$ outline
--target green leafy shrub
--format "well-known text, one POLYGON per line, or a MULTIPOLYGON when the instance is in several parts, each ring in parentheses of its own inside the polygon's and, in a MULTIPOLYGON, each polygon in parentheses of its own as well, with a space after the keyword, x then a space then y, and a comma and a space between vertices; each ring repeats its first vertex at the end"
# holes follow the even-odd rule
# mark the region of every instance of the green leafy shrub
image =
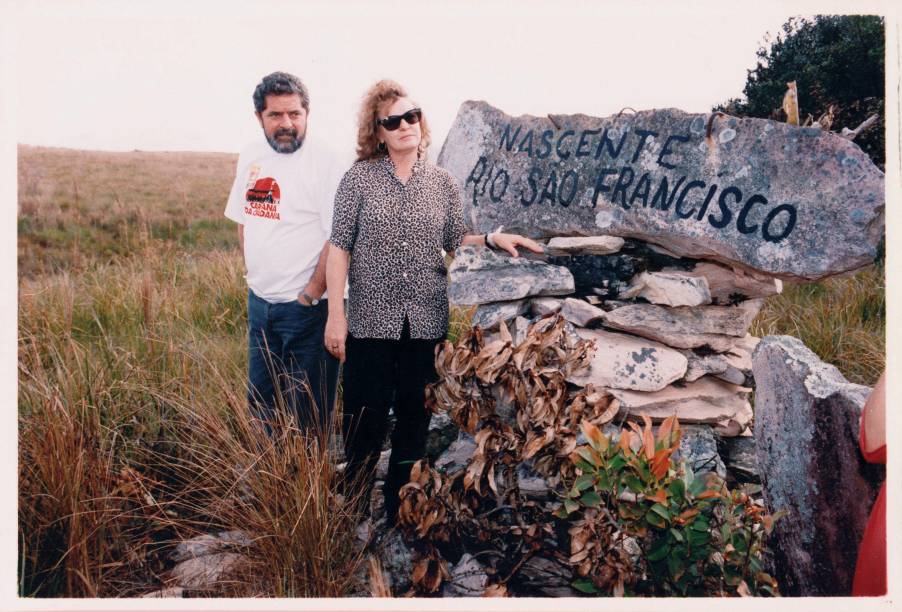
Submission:
POLYGON ((579 577, 572 586, 590 594, 634 594, 664 596, 739 595, 779 595, 776 581, 761 568, 765 537, 771 532, 775 517, 766 514, 764 507, 753 502, 747 491, 729 491, 722 479, 713 473, 695 474, 685 463, 679 464, 671 458, 679 446, 680 428, 674 416, 665 421, 654 436, 650 420, 644 415, 645 427, 629 422, 630 430, 622 430, 617 443, 586 420, 581 426, 590 443, 578 447, 570 458, 578 470, 557 515, 570 521, 571 561, 579 577))

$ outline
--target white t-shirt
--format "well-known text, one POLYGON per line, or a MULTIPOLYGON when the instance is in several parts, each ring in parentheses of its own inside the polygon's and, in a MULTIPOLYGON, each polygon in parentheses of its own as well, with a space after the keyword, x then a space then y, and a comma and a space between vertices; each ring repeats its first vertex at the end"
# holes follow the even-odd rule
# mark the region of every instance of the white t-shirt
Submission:
POLYGON ((246 147, 239 155, 236 176, 225 211, 226 217, 244 226, 244 251, 248 286, 258 297, 273 303, 294 301, 310 280, 331 230, 335 192, 345 170, 334 153, 322 143, 306 137, 301 149, 290 154, 276 152, 263 137, 246 147))

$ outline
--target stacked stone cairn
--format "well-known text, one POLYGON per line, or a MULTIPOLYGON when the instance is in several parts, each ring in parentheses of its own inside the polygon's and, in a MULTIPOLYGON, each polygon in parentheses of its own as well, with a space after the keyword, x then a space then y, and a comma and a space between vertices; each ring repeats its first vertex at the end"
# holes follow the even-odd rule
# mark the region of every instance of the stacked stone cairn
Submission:
MULTIPOLYGON (((481 247, 460 247, 450 270, 449 298, 454 306, 472 309, 472 324, 492 333, 503 320, 514 335, 514 342, 533 320, 556 313, 563 317, 574 334, 594 342, 595 350, 588 369, 571 375, 569 384, 607 390, 620 401, 620 419, 637 418, 644 413, 658 423, 674 413, 685 427, 687 444, 708 448, 695 457, 700 463, 694 467, 724 473, 724 464, 716 451, 716 440, 751 435, 752 408, 748 398, 753 388, 751 355, 759 340, 747 333, 765 297, 781 292, 782 281, 765 275, 741 271, 715 262, 677 257, 658 247, 641 241, 609 236, 555 237, 546 242, 542 257, 513 257, 481 247)), ((755 468, 745 460, 731 476, 738 481, 756 480, 755 468)), ((728 465, 730 444, 722 442, 728 465)))

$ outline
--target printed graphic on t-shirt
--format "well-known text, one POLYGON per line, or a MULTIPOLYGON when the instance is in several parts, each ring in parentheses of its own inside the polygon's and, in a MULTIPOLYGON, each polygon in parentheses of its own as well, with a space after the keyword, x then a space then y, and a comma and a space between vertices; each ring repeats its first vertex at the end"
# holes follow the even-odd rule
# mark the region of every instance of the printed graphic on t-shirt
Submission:
POLYGON ((255 167, 251 171, 251 175, 248 181, 249 188, 246 193, 246 203, 244 211, 246 215, 276 220, 280 220, 278 209, 280 198, 280 188, 275 178, 269 177, 254 180, 259 169, 255 167), (250 187, 252 180, 254 184, 250 187))

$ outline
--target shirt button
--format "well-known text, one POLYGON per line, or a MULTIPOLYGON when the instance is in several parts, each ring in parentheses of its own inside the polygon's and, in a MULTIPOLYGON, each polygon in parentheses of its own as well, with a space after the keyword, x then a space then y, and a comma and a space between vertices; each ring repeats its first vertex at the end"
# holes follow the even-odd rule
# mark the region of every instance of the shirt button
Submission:
POLYGON ((406 247, 407 246, 407 242, 405 241, 401 243, 401 247, 402 246, 406 247))
POLYGON ((407 279, 407 274, 406 272, 402 274, 403 278, 406 279, 407 279))

